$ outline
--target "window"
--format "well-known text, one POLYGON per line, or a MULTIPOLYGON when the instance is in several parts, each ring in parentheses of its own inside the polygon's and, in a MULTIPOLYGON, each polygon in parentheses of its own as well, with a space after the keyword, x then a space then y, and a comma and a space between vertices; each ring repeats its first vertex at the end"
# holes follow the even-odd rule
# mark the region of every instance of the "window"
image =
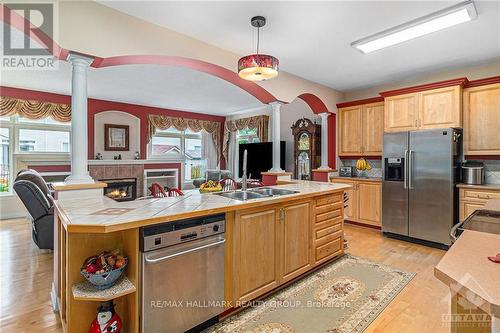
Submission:
POLYGON ((52 152, 56 153, 69 152, 69 147, 70 133, 66 131, 40 130, 29 129, 19 129, 19 152, 52 152))
POLYGON ((153 137, 148 148, 148 153, 150 158, 160 158, 182 160, 184 161, 184 180, 188 182, 194 179, 203 177, 206 169, 206 161, 202 155, 202 149, 203 145, 201 132, 196 133, 190 130, 183 131, 179 131, 174 128, 170 128, 166 130, 158 130, 153 137))
POLYGON ((237 143, 239 144, 252 143, 256 143, 260 142, 260 140, 257 134, 257 129, 251 129, 245 128, 247 129, 239 130, 237 133, 237 143))
POLYGON ((0 117, 0 137, 2 148, 2 159, 0 169, 0 192, 8 192, 11 190, 10 186, 13 180, 14 166, 21 155, 33 155, 28 158, 43 160, 47 156, 51 154, 68 154, 70 150, 70 132, 71 128, 70 123, 63 123, 50 118, 35 120, 24 118, 17 116, 12 116, 8 117, 0 117))
POLYGON ((10 175, 10 128, 0 128, 0 135, 2 154, 2 158, 0 166, 0 193, 9 191, 10 175))

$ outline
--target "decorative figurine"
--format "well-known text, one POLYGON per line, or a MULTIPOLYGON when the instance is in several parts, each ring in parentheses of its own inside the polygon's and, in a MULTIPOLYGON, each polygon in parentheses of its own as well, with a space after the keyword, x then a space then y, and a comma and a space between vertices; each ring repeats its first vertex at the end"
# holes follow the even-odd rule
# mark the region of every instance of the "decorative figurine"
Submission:
POLYGON ((137 150, 134 155, 134 159, 137 160, 141 159, 140 158, 140 154, 137 150))
POLYGON ((114 332, 118 333, 121 332, 121 327, 122 325, 120 317, 115 313, 114 305, 113 300, 101 303, 98 308, 98 312, 96 317, 91 324, 89 329, 89 333, 97 333, 114 332))
POLYGON ((96 160, 102 160, 103 158, 103 157, 101 153, 97 153, 97 155, 95 157, 96 160))

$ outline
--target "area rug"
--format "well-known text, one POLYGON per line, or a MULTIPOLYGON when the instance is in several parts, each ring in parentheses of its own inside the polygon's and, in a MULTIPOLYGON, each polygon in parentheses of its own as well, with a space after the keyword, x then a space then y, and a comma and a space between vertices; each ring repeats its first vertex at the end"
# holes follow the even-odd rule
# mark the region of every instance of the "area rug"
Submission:
POLYGON ((255 302, 245 310, 209 328, 204 332, 223 333, 237 332, 252 333, 311 333, 315 332, 344 333, 363 332, 368 326, 384 309, 392 300, 410 281, 414 275, 391 267, 347 254, 339 259, 280 291, 259 302, 255 302))

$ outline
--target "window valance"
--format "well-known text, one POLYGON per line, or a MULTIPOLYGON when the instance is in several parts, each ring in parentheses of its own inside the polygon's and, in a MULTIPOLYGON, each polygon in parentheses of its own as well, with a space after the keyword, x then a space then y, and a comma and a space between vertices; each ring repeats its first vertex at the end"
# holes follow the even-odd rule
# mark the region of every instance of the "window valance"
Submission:
POLYGON ((51 117, 57 121, 62 122, 71 122, 71 105, 47 102, 43 101, 27 100, 2 96, 0 99, 0 116, 7 116, 18 115, 25 118, 32 119, 41 119, 51 117))
POLYGON ((261 116, 256 116, 244 118, 233 120, 226 120, 224 128, 223 149, 223 155, 226 161, 228 161, 228 154, 230 135, 231 132, 236 132, 247 128, 250 129, 257 129, 257 135, 259 138, 260 142, 268 142, 268 134, 269 116, 265 115, 259 115, 261 116))
POLYGON ((221 124, 218 122, 195 119, 189 119, 178 117, 174 117, 159 115, 148 115, 148 144, 156 132, 157 129, 162 130, 166 130, 171 127, 173 127, 179 131, 183 131, 189 129, 194 132, 204 131, 211 134, 213 141, 217 151, 217 162, 220 158, 221 145, 220 140, 221 124))

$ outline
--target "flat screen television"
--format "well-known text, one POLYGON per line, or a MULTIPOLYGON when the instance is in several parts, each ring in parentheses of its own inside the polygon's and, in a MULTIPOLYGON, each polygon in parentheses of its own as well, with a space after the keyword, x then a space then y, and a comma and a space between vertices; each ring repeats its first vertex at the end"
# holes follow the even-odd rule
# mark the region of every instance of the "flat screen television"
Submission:
MULTIPOLYGON (((255 143, 239 144, 239 172, 240 178, 243 174, 243 153, 246 148, 247 151, 247 176, 253 179, 262 179, 261 172, 268 171, 272 168, 273 160, 272 155, 272 142, 265 142, 261 143, 255 143)), ((281 140, 280 145, 280 165, 281 169, 285 170, 285 158, 286 142, 281 140)))

